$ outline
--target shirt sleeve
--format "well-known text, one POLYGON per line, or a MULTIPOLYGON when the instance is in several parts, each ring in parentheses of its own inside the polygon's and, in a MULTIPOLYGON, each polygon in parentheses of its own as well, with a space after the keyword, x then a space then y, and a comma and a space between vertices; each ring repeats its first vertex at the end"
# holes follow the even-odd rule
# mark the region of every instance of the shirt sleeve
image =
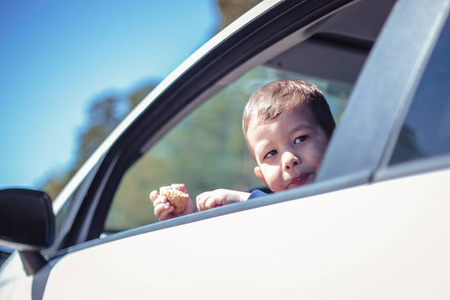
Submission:
POLYGON ((262 197, 267 195, 269 195, 265 193, 260 190, 254 190, 250 195, 247 200, 253 199, 255 198, 262 197))

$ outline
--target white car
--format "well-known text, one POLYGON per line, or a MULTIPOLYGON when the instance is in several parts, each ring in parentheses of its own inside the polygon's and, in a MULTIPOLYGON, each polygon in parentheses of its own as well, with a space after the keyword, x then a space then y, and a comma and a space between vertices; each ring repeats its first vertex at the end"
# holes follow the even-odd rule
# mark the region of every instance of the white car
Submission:
POLYGON ((16 249, 0 267, 0 299, 291 299, 450 299, 450 0, 392 0, 265 0, 218 34, 189 58, 145 98, 103 143, 53 202, 43 192, 15 189, 0 191, 0 237, 2 245, 16 249), (269 81, 288 77, 311 80, 324 91, 337 125, 315 183, 264 197, 160 222, 155 219, 148 195, 151 190, 175 182, 184 182, 193 197, 200 192, 217 188, 252 189, 259 183, 253 179, 253 166, 240 130, 242 108, 252 92, 269 81))

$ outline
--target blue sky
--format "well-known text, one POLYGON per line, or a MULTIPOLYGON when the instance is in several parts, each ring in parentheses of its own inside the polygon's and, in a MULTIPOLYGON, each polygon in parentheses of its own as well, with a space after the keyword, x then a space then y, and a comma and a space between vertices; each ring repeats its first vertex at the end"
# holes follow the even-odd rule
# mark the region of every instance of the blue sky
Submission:
POLYGON ((106 94, 126 93, 145 81, 164 78, 214 34, 220 21, 216 0, 135 0, 131 1, 107 0, 86 1, 38 0, 0 0, 0 139, 2 145, 0 149, 0 188, 14 186, 38 188, 48 175, 68 167, 74 158, 77 139, 83 126, 90 103, 106 94))

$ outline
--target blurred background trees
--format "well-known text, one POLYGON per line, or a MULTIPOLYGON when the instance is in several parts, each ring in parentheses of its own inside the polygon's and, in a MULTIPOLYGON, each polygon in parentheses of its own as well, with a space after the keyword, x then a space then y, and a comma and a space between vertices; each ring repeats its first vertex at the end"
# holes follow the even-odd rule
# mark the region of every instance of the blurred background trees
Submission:
POLYGON ((193 202, 200 193, 220 188, 238 190, 247 190, 264 184, 253 174, 254 162, 248 151, 242 132, 242 115, 244 107, 256 86, 266 81, 271 81, 280 74, 265 67, 259 67, 254 69, 220 91, 198 107, 175 126, 143 155, 137 162, 126 171, 114 196, 105 227, 106 232, 111 233, 133 228, 158 221, 153 213, 153 209, 148 198, 149 192, 174 183, 185 183, 193 202))
MULTIPOLYGON (((72 167, 68 170, 50 175, 48 179, 44 180, 42 187, 54 200, 64 187, 86 160, 101 143, 126 115, 130 111, 156 86, 158 82, 151 82, 137 88, 125 96, 111 95, 93 101, 87 115, 86 123, 85 127, 81 130, 75 154, 76 156, 72 167)), ((220 27, 216 30, 219 31, 228 25, 262 0, 217 0, 217 7, 220 12, 221 20, 220 27)), ((221 107, 213 108, 210 109, 222 109, 221 107)))

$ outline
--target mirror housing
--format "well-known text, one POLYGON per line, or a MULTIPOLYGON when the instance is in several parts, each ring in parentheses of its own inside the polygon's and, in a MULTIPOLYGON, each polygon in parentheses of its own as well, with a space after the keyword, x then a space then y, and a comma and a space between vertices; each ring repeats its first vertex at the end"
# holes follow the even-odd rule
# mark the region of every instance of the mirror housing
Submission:
POLYGON ((55 220, 50 197, 44 192, 35 190, 23 189, 5 189, 0 191, 0 243, 6 246, 13 247, 22 250, 41 250, 49 247, 53 241, 55 229, 55 220))
POLYGON ((27 189, 5 189, 0 191, 0 245, 15 248, 20 252, 25 269, 29 275, 34 273, 42 267, 46 262, 39 252, 39 251, 50 247, 53 241, 55 232, 55 218, 53 212, 51 199, 45 192, 27 189))

